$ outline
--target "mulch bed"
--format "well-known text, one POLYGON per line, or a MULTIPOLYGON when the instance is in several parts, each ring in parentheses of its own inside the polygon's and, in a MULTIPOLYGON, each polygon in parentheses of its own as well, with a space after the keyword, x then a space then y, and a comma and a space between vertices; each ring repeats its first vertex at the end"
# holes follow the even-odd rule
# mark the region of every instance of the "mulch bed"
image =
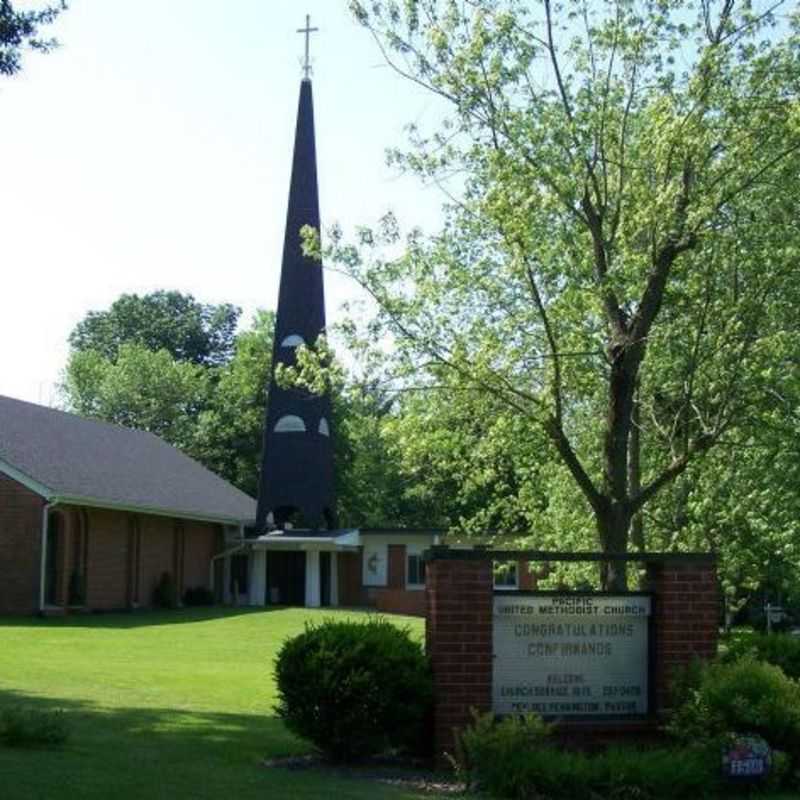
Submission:
POLYGON ((263 763, 264 767, 284 769, 291 771, 311 770, 341 777, 377 782, 423 792, 458 795, 465 791, 465 785, 457 781, 449 774, 434 770, 425 762, 388 756, 372 758, 353 764, 335 764, 316 754, 267 759, 263 763))

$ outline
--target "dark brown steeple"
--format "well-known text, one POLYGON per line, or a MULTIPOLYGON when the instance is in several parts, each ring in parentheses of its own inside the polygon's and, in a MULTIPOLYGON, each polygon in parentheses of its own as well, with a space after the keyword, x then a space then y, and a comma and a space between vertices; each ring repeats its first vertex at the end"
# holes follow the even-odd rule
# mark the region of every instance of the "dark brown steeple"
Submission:
POLYGON ((286 521, 300 522, 305 527, 333 527, 334 498, 331 405, 329 396, 316 396, 300 389, 283 389, 275 383, 274 368, 278 363, 294 364, 296 346, 303 343, 312 347, 325 328, 323 273, 319 263, 303 255, 301 229, 305 225, 320 230, 312 93, 311 81, 306 76, 301 83, 273 351, 273 372, 270 383, 264 432, 256 527, 260 535, 269 525, 268 513, 272 512, 274 524, 281 528, 286 521))

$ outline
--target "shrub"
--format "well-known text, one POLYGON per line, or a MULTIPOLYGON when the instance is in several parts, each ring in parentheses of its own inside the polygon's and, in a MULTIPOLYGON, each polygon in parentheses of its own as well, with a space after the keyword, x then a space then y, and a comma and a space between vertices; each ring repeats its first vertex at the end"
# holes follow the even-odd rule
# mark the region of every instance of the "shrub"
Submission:
POLYGON ((689 691, 688 699, 676 709, 669 724, 669 730, 680 739, 689 742, 719 738, 728 733, 755 734, 762 736, 772 747, 800 755, 800 684, 787 677, 779 667, 756 660, 749 655, 731 663, 714 663, 703 669, 698 688, 689 691))
POLYGON ((800 638, 787 634, 779 634, 754 634, 746 636, 731 637, 727 644, 727 650, 722 660, 728 663, 740 660, 743 656, 750 655, 758 659, 780 667, 787 676, 796 680, 800 679, 800 638))
POLYGON ((643 750, 617 747, 591 756, 558 748, 548 740, 551 728, 534 715, 495 721, 490 713, 476 718, 474 724, 462 733, 458 754, 458 766, 465 780, 497 797, 518 798, 540 797, 566 800, 596 796, 622 799, 653 800, 660 798, 701 798, 713 791, 719 779, 719 752, 706 749, 661 749, 643 750))
POLYGON ((57 746, 66 742, 69 736, 69 732, 64 712, 60 711, 44 711, 21 707, 12 707, 0 711, 0 741, 11 747, 57 746))
POLYGON ((462 731, 458 740, 455 761, 456 770, 466 783, 495 788, 503 786, 510 792, 512 787, 516 786, 513 765, 508 763, 512 754, 527 754, 544 745, 553 728, 534 713, 516 717, 508 717, 498 721, 491 712, 480 715, 473 710, 473 725, 462 731), (496 769, 500 774, 494 775, 496 769))
POLYGON ((391 748, 417 750, 427 741, 425 724, 428 720, 432 697, 432 680, 427 662, 420 645, 412 641, 408 632, 382 619, 374 619, 365 623, 329 620, 317 625, 307 625, 303 633, 285 642, 277 656, 275 666, 279 701, 275 710, 294 733, 309 740, 333 759, 346 761, 383 752, 391 748))
POLYGON ((208 589, 203 587, 188 588, 184 593, 183 602, 184 606, 209 606, 214 605, 215 600, 212 592, 208 589))
POLYGON ((166 609, 174 608, 176 604, 176 588, 172 577, 169 572, 163 572, 160 579, 153 591, 152 599, 154 607, 166 609))

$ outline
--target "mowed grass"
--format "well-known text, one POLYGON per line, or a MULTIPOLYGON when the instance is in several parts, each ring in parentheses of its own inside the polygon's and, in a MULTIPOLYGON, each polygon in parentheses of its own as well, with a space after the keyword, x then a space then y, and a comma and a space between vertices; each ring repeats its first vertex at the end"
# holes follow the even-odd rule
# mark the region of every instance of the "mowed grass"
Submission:
MULTIPOLYGON (((67 711, 72 735, 67 745, 59 749, 18 750, 0 746, 0 799, 5 800, 45 800, 65 798, 128 800, 250 798, 414 798, 422 795, 369 781, 329 775, 313 770, 297 771, 263 767, 263 759, 308 752, 309 746, 293 737, 275 716, 274 658, 283 640, 303 630, 305 622, 332 616, 366 617, 358 612, 295 610, 237 610, 187 609, 182 611, 76 617, 58 620, 0 619, 0 707, 22 705, 67 711)), ((394 617, 421 637, 422 620, 394 617)))

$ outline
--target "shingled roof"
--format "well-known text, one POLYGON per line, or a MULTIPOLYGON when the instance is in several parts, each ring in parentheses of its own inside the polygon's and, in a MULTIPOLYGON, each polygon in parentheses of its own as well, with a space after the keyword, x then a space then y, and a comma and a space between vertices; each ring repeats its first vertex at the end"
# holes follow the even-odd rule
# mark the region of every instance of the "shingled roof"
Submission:
POLYGON ((255 501, 195 461, 153 434, 86 418, 0 395, 0 471, 19 481, 49 501, 114 508, 229 523, 249 522, 255 518, 255 501))

